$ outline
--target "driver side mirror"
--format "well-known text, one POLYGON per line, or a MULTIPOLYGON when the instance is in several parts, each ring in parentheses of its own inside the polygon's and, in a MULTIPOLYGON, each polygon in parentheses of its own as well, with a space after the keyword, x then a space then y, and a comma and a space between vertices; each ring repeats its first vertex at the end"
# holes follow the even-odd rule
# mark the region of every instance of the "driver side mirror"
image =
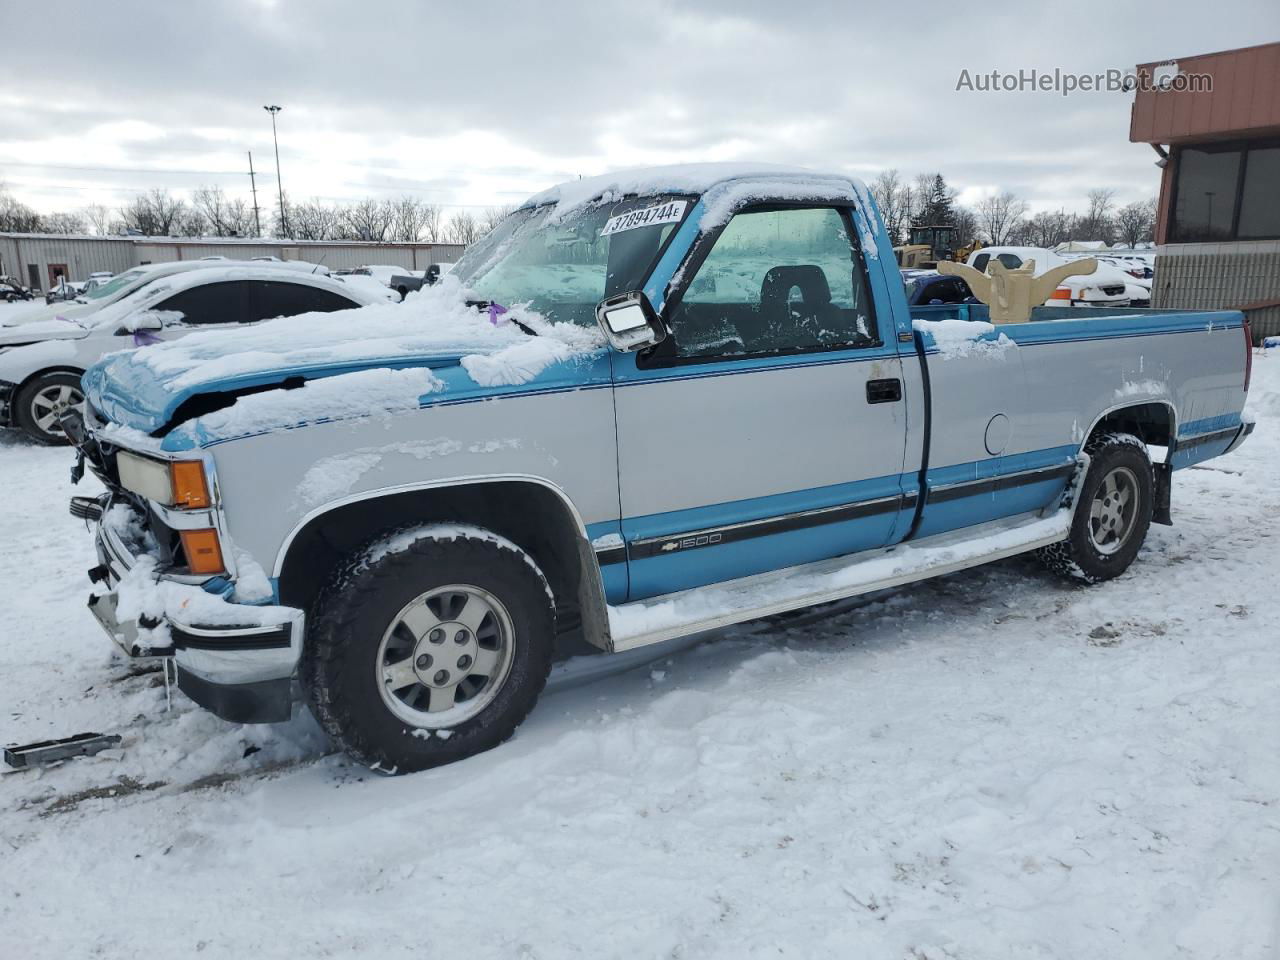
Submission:
POLYGON ((667 330, 643 292, 633 291, 607 298, 596 306, 596 319, 610 345, 619 352, 634 352, 662 342, 667 337, 667 330))
POLYGON ((145 310, 126 317, 122 325, 116 330, 116 335, 126 335, 156 331, 164 329, 164 318, 155 311, 145 310))

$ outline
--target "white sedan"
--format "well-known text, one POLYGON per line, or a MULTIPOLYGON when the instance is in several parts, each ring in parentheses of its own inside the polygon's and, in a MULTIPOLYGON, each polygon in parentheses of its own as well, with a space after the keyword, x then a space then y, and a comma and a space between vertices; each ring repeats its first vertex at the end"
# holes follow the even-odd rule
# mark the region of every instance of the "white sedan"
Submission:
POLYGON ((16 426, 41 443, 66 443, 59 419, 63 411, 84 401, 79 381, 85 369, 107 353, 177 338, 198 330, 234 330, 247 323, 312 312, 330 312, 386 301, 363 289, 339 283, 325 275, 308 273, 274 264, 225 261, 163 275, 148 274, 146 282, 105 306, 87 313, 0 328, 0 426, 16 426))

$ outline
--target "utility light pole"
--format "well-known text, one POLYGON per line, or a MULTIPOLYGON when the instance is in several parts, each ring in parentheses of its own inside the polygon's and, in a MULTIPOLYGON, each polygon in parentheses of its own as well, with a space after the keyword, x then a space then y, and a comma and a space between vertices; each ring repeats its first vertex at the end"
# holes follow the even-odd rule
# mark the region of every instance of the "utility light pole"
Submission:
POLYGON ((288 224, 283 196, 278 147, 278 140, 276 124, 276 116, 283 108, 277 105, 264 105, 264 109, 271 115, 273 131, 273 141, 275 149, 275 157, 277 169, 277 184, 282 228, 286 236, 292 239, 288 224))
POLYGON ((259 212, 256 189, 256 176, 253 168, 252 155, 251 151, 248 152, 249 164, 249 174, 251 181, 251 187, 253 198, 253 209, 255 217, 255 236, 261 238, 262 234, 261 230, 259 212))

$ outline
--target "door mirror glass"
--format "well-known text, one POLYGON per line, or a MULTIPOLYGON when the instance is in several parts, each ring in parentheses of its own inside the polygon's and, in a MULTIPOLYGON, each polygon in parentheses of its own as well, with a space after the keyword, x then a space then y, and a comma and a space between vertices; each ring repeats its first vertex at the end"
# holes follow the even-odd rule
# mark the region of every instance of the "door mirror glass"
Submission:
POLYGON ((602 300, 596 307, 596 318, 609 343, 614 349, 624 352, 633 352, 661 342, 666 336, 667 330, 644 294, 638 291, 633 291, 602 300))
POLYGON ((173 311, 143 310, 131 314, 125 317, 121 325, 115 332, 118 336, 159 331, 163 329, 168 325, 172 325, 181 321, 182 315, 173 311))

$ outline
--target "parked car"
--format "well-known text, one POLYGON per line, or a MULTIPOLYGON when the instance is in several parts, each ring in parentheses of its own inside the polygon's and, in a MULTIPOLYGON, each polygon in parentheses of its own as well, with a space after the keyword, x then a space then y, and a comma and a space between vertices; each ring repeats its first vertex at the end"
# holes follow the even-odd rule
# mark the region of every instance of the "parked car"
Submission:
POLYGON ((104 355, 122 349, 176 339, 197 331, 243 331, 246 325, 270 318, 319 311, 335 311, 379 302, 379 298, 319 276, 262 264, 230 266, 226 263, 155 277, 123 298, 83 318, 59 318, 0 331, 0 426, 17 427, 42 443, 66 443, 59 417, 63 411, 84 401, 80 381, 83 371, 104 355))
MULTIPOLYGON (((1061 306, 1117 307, 1131 305, 1126 286, 1131 278, 1120 269, 1101 263, 1094 274, 1067 278, 1050 297, 1049 305, 1061 306)), ((985 271, 988 264, 993 258, 1009 269, 1016 269, 1028 261, 1034 261, 1036 276, 1070 261, 1050 249, 1033 247, 995 246, 983 248, 971 254, 967 261, 969 265, 980 271, 985 271)))
POLYGON ((392 275, 389 280, 389 287, 398 293, 401 300, 405 298, 409 292, 414 292, 438 282, 441 275, 441 264, 432 264, 421 271, 407 271, 392 275))
MULTIPOLYGON (((230 261, 224 258, 190 261, 177 261, 140 266, 114 276, 103 285, 88 287, 72 301, 55 303, 42 310, 24 313, 22 317, 0 321, 0 345, 13 327, 60 318, 83 320, 90 314, 131 294, 139 288, 160 278, 196 270, 213 269, 251 263, 251 261, 230 261)), ((303 273, 325 273, 325 267, 300 261, 287 261, 272 264, 276 268, 294 270, 303 273)))
POLYGON ((61 276, 57 283, 44 293, 44 297, 47 304, 73 300, 84 292, 86 284, 82 282, 72 282, 61 276))
POLYGON ((933 271, 913 271, 917 274, 904 282, 908 305, 913 306, 980 302, 972 293, 968 285, 961 277, 941 275, 933 271))
POLYGON ((390 288, 392 284, 392 278, 398 275, 403 275, 407 273, 406 268, 396 265, 361 265, 351 272, 356 275, 371 276, 390 288))
POLYGON ((0 277, 0 301, 11 302, 31 300, 33 295, 30 290, 9 277, 0 277))
POLYGON ((374 299, 380 299, 392 302, 400 302, 404 297, 396 291, 381 283, 372 276, 350 273, 346 274, 330 274, 331 278, 347 286, 361 290, 374 299))
POLYGON ((1037 308, 1029 323, 956 323, 985 313, 985 305, 908 306, 889 240, 866 187, 844 175, 714 164, 640 171, 572 182, 538 195, 467 251, 451 275, 404 306, 274 321, 235 337, 206 336, 110 356, 87 371, 85 414, 69 413, 66 427, 109 492, 73 501, 73 514, 97 520, 92 612, 126 655, 172 655, 182 691, 234 722, 287 720, 295 687, 337 745, 386 774, 421 769, 491 748, 510 736, 542 691, 558 640, 575 637, 610 653, 942 574, 1035 549, 1050 568, 1085 583, 1115 578, 1132 564, 1152 522, 1169 523, 1172 471, 1222 454, 1242 443, 1251 348, 1239 311, 1148 313, 1037 308))

